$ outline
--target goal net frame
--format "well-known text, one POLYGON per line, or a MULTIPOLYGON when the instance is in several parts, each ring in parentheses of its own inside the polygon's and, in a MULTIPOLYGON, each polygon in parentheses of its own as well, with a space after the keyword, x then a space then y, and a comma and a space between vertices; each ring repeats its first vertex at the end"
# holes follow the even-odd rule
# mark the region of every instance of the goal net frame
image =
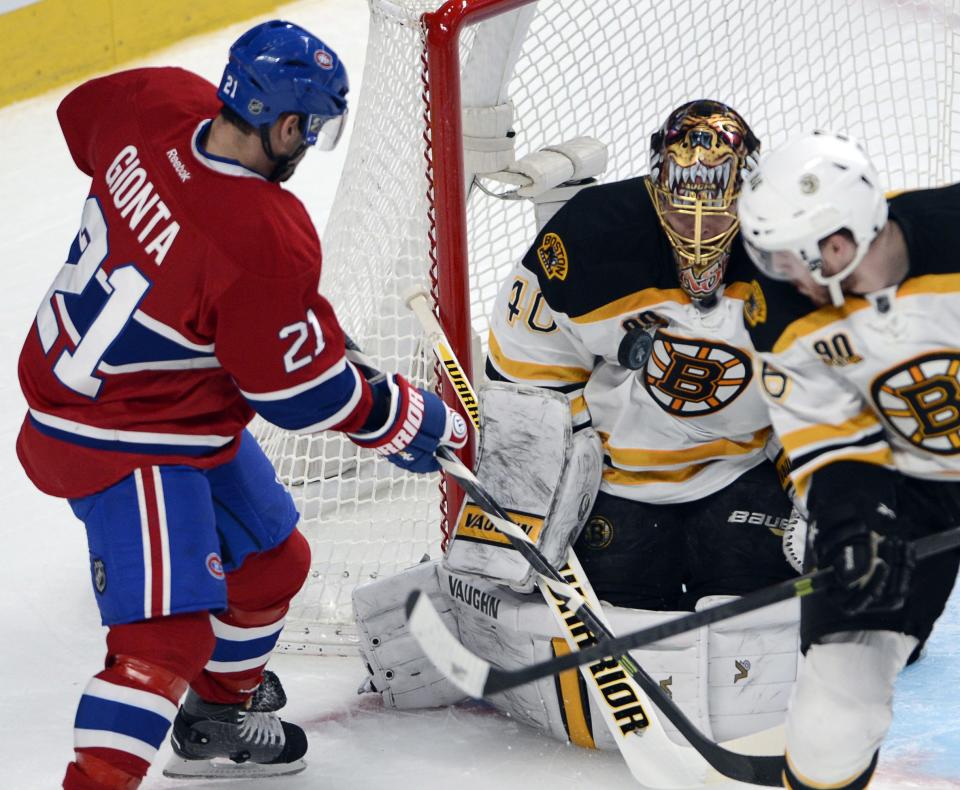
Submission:
MULTIPOLYGON (((401 294, 411 284, 426 288, 453 349, 468 372, 481 370, 486 318, 497 282, 534 237, 531 217, 501 234, 511 239, 480 250, 475 228, 500 236, 501 219, 479 219, 474 204, 533 214, 518 197, 525 180, 515 172, 497 175, 476 163, 501 156, 502 129, 478 141, 483 125, 512 124, 510 115, 471 116, 471 108, 503 110, 515 98, 520 141, 512 140, 507 159, 584 134, 594 134, 610 147, 610 165, 602 181, 646 173, 646 141, 672 108, 696 97, 722 100, 739 110, 767 148, 782 144, 791 133, 829 126, 863 139, 890 189, 945 184, 960 177, 960 107, 954 82, 960 71, 960 13, 955 0, 788 0, 781 5, 754 0, 698 5, 679 0, 667 6, 651 0, 434 0, 369 0, 371 11, 368 57, 347 160, 325 234, 323 288, 347 331, 385 370, 401 372, 420 386, 434 387, 456 409, 457 397, 436 368, 401 294), (609 104, 630 123, 605 135, 588 115, 606 113, 609 104), (374 268, 360 282, 359 265, 392 257, 395 246, 404 262, 374 268), (480 299, 475 271, 495 264, 501 268, 488 277, 480 299), (401 102, 400 126, 389 126, 383 107, 401 102), (543 131, 528 122, 531 114, 545 116, 543 131), (464 118, 473 142, 465 159, 464 118), (383 55, 384 37, 401 42, 383 55), (474 189, 479 178, 501 189, 474 189), (585 70, 566 75, 568 62, 585 70), (496 201, 490 191, 515 199, 496 201)), ((356 639, 350 621, 348 588, 417 562, 425 552, 435 557, 463 498, 455 484, 416 479, 353 447, 339 435, 322 438, 293 436, 261 424, 254 430, 304 514, 302 525, 318 558, 304 591, 293 603, 280 650, 310 653, 351 653, 356 639), (397 512, 409 525, 397 529, 397 552, 382 554, 392 535, 389 524, 357 539, 366 545, 348 560, 321 558, 329 531, 354 519, 345 532, 362 533, 370 510, 397 512), (324 498, 310 499, 307 492, 320 487, 324 498), (379 558, 367 564, 361 552, 375 552, 379 558), (313 595, 322 583, 329 592, 313 595)), ((473 436, 460 456, 470 465, 476 453, 473 436)), ((343 538, 343 557, 351 553, 350 535, 343 538)))

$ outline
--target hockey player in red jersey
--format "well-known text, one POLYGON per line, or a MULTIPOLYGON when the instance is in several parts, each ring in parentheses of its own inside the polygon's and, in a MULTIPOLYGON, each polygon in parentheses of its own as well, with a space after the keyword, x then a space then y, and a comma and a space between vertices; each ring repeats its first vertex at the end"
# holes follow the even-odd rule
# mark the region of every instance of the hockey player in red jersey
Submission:
POLYGON ((758 268, 752 300, 743 307, 763 369, 762 380, 772 422, 790 458, 795 489, 805 498, 811 521, 806 567, 833 567, 836 579, 824 595, 803 599, 801 630, 805 655, 787 717, 785 787, 801 790, 826 787, 856 790, 868 786, 893 714, 893 685, 900 670, 931 632, 948 599, 960 562, 956 550, 916 562, 908 541, 960 524, 960 333, 960 291, 956 254, 960 239, 960 185, 912 191, 885 198, 876 169, 856 141, 826 132, 800 137, 763 158, 740 196, 739 211, 745 246, 758 268))
POLYGON ((345 338, 329 303, 318 292, 322 253, 316 232, 301 202, 281 187, 310 147, 334 148, 346 119, 347 72, 334 51, 297 25, 275 21, 256 26, 235 41, 219 89, 192 73, 172 68, 132 70, 89 81, 66 96, 57 113, 74 163, 93 180, 77 235, 31 326, 20 357, 19 376, 29 409, 16 445, 23 468, 41 491, 66 499, 87 529, 93 590, 108 634, 105 668, 90 681, 80 699, 75 722, 75 754, 62 785, 69 790, 128 790, 138 787, 172 723, 177 774, 208 776, 217 757, 219 770, 257 776, 302 769, 307 740, 299 727, 248 707, 288 610, 310 567, 308 544, 297 530, 294 504, 245 426, 256 412, 284 428, 306 432, 337 430, 412 472, 433 472, 437 445, 462 446, 467 431, 463 419, 434 396, 391 374, 367 381, 345 354, 345 338))

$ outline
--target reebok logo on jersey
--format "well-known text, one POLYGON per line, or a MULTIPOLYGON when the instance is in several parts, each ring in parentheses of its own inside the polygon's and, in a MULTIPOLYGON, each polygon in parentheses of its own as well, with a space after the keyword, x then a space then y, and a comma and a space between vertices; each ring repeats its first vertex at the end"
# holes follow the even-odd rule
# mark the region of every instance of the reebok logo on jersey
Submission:
POLYGON ((175 147, 166 151, 166 156, 171 163, 175 171, 182 182, 188 181, 191 177, 191 175, 182 161, 175 147))

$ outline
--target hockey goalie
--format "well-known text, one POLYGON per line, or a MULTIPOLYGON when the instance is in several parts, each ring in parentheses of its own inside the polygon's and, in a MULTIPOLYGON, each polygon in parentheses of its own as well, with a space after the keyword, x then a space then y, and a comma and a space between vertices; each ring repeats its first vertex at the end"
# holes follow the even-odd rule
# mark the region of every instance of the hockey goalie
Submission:
MULTIPOLYGON (((614 633, 633 631, 781 581, 799 572, 801 534, 760 393, 743 308, 751 293, 752 271, 740 240, 735 208, 741 182, 759 152, 759 141, 738 112, 718 102, 703 100, 680 105, 651 137, 649 175, 582 189, 549 219, 501 289, 492 319, 486 370, 488 381, 479 394, 482 429, 477 476, 548 559, 597 599, 614 633)), ((444 558, 356 589, 354 596, 364 659, 370 672, 362 689, 380 694, 387 706, 406 709, 456 704, 464 696, 429 663, 404 625, 403 603, 412 588, 426 590, 452 632, 471 650, 503 668, 519 667, 577 648, 549 595, 538 592, 536 574, 475 502, 465 501, 444 558)), ((774 728, 782 722, 798 665, 798 606, 790 601, 632 651, 632 655, 706 735, 722 742, 774 728)), ((493 696, 497 709, 558 739, 588 748, 622 749, 615 699, 594 674, 573 670, 493 696)), ((683 737, 665 722, 666 735, 678 743, 683 737)))

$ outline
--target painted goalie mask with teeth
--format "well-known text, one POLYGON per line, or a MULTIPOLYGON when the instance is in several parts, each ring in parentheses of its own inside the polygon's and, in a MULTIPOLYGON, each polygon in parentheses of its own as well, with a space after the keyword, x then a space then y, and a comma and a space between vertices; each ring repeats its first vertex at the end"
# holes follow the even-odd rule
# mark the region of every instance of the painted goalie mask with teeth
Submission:
POLYGON ((745 171, 750 169, 759 155, 760 142, 738 113, 722 103, 708 100, 697 100, 683 105, 674 110, 660 129, 651 136, 650 175, 645 182, 663 229, 673 247, 681 287, 694 301, 710 300, 722 283, 730 248, 739 227, 735 206, 745 171))

